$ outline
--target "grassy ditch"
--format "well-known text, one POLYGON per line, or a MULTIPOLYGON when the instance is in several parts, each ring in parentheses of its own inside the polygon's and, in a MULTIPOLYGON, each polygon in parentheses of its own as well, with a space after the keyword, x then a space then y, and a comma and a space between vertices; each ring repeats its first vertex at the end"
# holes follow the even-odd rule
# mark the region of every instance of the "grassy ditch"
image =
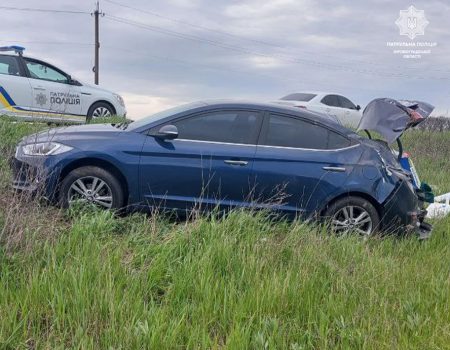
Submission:
MULTIPOLYGON (((0 228, 2 233, 0 251, 0 349, 173 349, 177 348, 290 349, 446 349, 450 341, 450 218, 436 222, 434 235, 429 241, 419 242, 415 237, 399 238, 394 237, 363 239, 356 237, 333 237, 319 227, 299 223, 273 222, 263 213, 237 211, 224 218, 199 218, 189 222, 176 223, 159 216, 134 215, 117 217, 108 212, 78 208, 64 212, 37 202, 18 206, 8 188, 9 178, 7 159, 22 136, 47 127, 40 124, 14 124, 0 120, 0 159, 1 183, 0 228)), ((406 134, 405 150, 411 152, 420 175, 441 192, 450 191, 450 184, 446 182, 450 169, 450 132, 417 131, 406 134)))

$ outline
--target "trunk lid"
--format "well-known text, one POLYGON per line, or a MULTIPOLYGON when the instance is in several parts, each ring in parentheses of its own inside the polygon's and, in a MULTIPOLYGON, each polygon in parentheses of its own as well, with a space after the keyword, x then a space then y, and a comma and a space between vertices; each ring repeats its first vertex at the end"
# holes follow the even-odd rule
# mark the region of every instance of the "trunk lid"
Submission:
POLYGON ((374 131, 378 133, 390 144, 397 140, 403 133, 407 129, 415 126, 424 121, 431 113, 435 107, 425 102, 404 100, 399 101, 389 98, 378 98, 369 103, 364 110, 357 130, 374 131))

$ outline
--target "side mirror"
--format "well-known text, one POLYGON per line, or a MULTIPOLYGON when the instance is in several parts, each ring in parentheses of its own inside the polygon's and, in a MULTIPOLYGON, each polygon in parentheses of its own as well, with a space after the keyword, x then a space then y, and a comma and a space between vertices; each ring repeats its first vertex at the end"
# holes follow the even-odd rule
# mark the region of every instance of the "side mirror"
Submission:
POLYGON ((361 110, 361 106, 359 105, 357 105, 356 108, 357 111, 361 110))
POLYGON ((81 86, 81 85, 78 81, 74 79, 70 76, 68 76, 68 84, 70 85, 81 86))
POLYGON ((166 126, 162 126, 157 133, 156 133, 151 136, 165 140, 172 140, 177 138, 178 136, 178 130, 176 126, 172 125, 164 125, 166 126))

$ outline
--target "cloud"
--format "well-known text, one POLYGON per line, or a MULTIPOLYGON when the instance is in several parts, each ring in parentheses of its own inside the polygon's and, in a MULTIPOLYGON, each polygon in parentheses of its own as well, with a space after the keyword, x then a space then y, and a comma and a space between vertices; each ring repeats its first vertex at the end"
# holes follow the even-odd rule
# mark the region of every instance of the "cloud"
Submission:
MULTIPOLYGON (((294 91, 315 90, 336 91, 347 95, 363 106, 374 97, 387 96, 427 100, 445 111, 448 107, 450 70, 447 66, 450 45, 447 38, 450 28, 446 17, 449 7, 447 1, 432 0, 415 2, 416 8, 424 10, 429 24, 422 39, 439 43, 431 54, 419 60, 408 60, 392 53, 386 42, 404 40, 395 24, 399 11, 410 6, 410 1, 367 0, 363 2, 326 0, 265 0, 216 1, 194 0, 145 1, 141 0, 114 0, 141 11, 119 6, 103 0, 100 6, 107 16, 100 18, 100 81, 103 87, 123 94, 131 117, 141 117, 159 109, 175 104, 208 98, 251 98, 270 100, 294 91), (137 26, 117 22, 107 15, 129 19, 145 25, 137 26)), ((28 54, 51 62, 84 81, 93 82, 93 18, 88 14, 74 15, 47 13, 1 11, 0 40, 23 42, 28 54)), ((3 0, 2 6, 33 7, 93 11, 92 1, 24 1, 3 0)))
POLYGON ((137 118, 147 116, 159 111, 169 108, 173 107, 179 104, 184 103, 184 101, 170 99, 166 97, 160 96, 154 96, 134 94, 126 92, 120 93, 127 102, 128 108, 128 115, 133 116, 138 116, 137 118))

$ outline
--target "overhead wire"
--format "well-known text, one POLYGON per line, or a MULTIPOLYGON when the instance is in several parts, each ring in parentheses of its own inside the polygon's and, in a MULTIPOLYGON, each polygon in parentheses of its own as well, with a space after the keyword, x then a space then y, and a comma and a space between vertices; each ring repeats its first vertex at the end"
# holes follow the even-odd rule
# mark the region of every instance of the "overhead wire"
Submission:
MULTIPOLYGON (((143 13, 175 23, 210 32, 234 38, 240 40, 261 44, 284 50, 284 51, 293 49, 284 45, 257 39, 247 37, 232 33, 228 31, 215 29, 210 27, 193 23, 188 21, 182 20, 158 13, 154 11, 151 11, 126 4, 113 0, 103 0, 109 3, 120 7, 130 9, 140 13, 143 13)), ((370 65, 386 66, 385 62, 379 62, 367 60, 351 59, 353 58, 345 58, 345 63, 369 64, 370 65)), ((337 60, 336 56, 330 55, 326 53, 321 53, 309 51, 302 49, 301 51, 302 55, 306 54, 308 55, 317 56, 319 53, 321 57, 326 57, 337 60)), ((398 70, 416 70, 419 68, 402 65, 396 65, 394 66, 390 66, 390 68, 398 70)), ((426 70, 441 73, 450 73, 450 70, 445 70, 432 68, 426 70)))
POLYGON ((19 11, 34 12, 56 13, 75 14, 90 14, 90 12, 77 10, 66 10, 48 9, 36 8, 22 7, 4 6, 0 6, 0 9, 5 10, 19 11))
POLYGON ((255 56, 273 59, 291 63, 297 63, 311 65, 327 69, 345 71, 349 72, 365 74, 381 76, 389 78, 429 79, 438 80, 449 80, 450 77, 438 77, 414 75, 413 76, 399 72, 386 72, 369 69, 364 69, 334 64, 294 57, 290 57, 282 55, 272 55, 255 51, 250 49, 235 45, 228 44, 220 41, 205 38, 190 34, 183 33, 176 31, 163 28, 145 23, 132 20, 127 18, 105 14, 105 18, 110 20, 147 30, 183 39, 205 43, 211 45, 232 51, 238 52, 255 56))

